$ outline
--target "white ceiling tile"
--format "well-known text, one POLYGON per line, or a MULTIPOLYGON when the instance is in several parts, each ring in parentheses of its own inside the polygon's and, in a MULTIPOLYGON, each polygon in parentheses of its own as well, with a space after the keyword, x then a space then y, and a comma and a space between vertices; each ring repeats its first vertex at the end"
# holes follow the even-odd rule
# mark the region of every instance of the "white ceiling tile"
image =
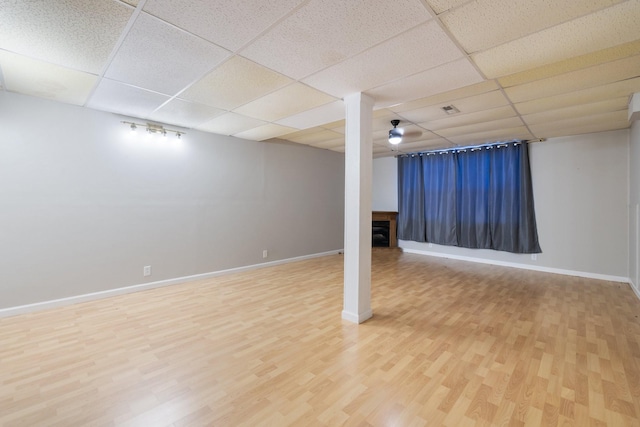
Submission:
MULTIPOLYGON (((283 135, 283 138, 291 141, 295 141, 296 138, 314 134, 328 129, 318 127, 316 128, 312 128, 301 130, 295 131, 288 134, 283 135)), ((333 134, 328 134, 331 135, 333 138, 333 134)))
POLYGON ((133 7, 114 1, 88 0, 29 1, 23 0, 3 0, 0 4, 0 48, 34 58, 75 69, 96 74, 100 73, 133 12, 133 7))
POLYGON ((344 118, 343 120, 333 121, 335 122, 326 123, 321 126, 322 128, 327 129, 344 134, 345 134, 345 131, 346 121, 344 118))
POLYGON ((376 153, 387 153, 392 150, 391 149, 392 147, 385 145, 373 144, 372 149, 372 150, 375 156, 376 153))
POLYGON ((515 103, 571 92, 636 77, 640 74, 640 56, 632 57, 576 71, 521 85, 515 86, 505 89, 508 97, 515 103))
POLYGON ((462 114, 470 113, 503 106, 509 105, 510 102, 502 90, 499 90, 494 91, 455 100, 450 104, 452 104, 459 109, 462 114))
MULTIPOLYGON (((379 158, 384 158, 398 156, 396 155, 403 154, 396 150, 392 150, 387 147, 379 148, 374 147, 373 153, 373 157, 374 159, 379 158)), ((331 150, 333 151, 337 151, 337 149, 335 150, 331 150)))
POLYGON ((402 128, 408 126, 412 124, 398 116, 392 113, 391 115, 387 115, 373 118, 372 123, 372 129, 374 133, 378 132, 382 132, 386 138, 388 135, 388 131, 393 127, 390 120, 401 120, 397 128, 402 128))
POLYGON ((267 124, 266 122, 253 118, 230 112, 219 116, 210 121, 196 127, 196 129, 223 135, 232 135, 267 124))
POLYGON ((432 20, 397 36, 370 49, 307 78, 303 81, 311 86, 340 98, 352 93, 362 92, 393 80, 420 72, 462 57, 462 53, 437 24, 432 20))
POLYGON ((398 113, 413 110, 427 106, 440 105, 446 105, 450 103, 454 100, 471 97, 497 90, 499 87, 495 80, 490 80, 463 87, 449 91, 444 92, 431 96, 407 102, 405 102, 388 107, 388 109, 398 113))
POLYGON ((444 12, 455 8, 469 1, 470 0, 426 0, 426 1, 436 14, 440 14, 444 12))
POLYGON ((127 85, 107 79, 102 79, 88 102, 88 107, 136 117, 145 118, 147 117, 162 104, 168 100, 169 96, 127 85))
POLYGON ((336 99, 300 83, 294 83, 240 107, 234 110, 241 114, 267 121, 275 121, 334 101, 336 99))
POLYGON ((491 130, 469 134, 454 136, 447 138, 452 142, 458 145, 474 145, 500 141, 515 140, 523 140, 534 139, 534 137, 525 126, 518 126, 518 127, 498 129, 491 130))
POLYGON ((522 120, 518 117, 511 117, 509 118, 495 120, 448 128, 440 129, 436 131, 437 134, 447 138, 455 136, 474 134, 478 134, 506 128, 515 128, 523 125, 522 120))
POLYGON ((193 85, 179 96, 186 99, 220 108, 230 110, 240 106, 285 86, 294 81, 284 76, 241 57, 234 56, 193 85))
POLYGON ((242 55, 295 79, 299 79, 344 60, 406 30, 426 21, 432 17, 418 0, 396 0, 390 10, 387 0, 365 0, 355 1, 333 0, 311 0, 256 41, 242 51, 242 55))
POLYGON ((310 145, 317 148, 329 149, 333 149, 343 147, 345 146, 345 142, 344 138, 340 138, 338 139, 328 140, 321 142, 312 144, 308 144, 310 145))
POLYGON ((345 106, 343 101, 339 100, 325 104, 315 108, 285 118, 277 121, 278 124, 298 129, 306 129, 312 127, 321 125, 339 120, 345 118, 345 106))
POLYGON ((376 101, 376 106, 379 108, 391 106, 396 104, 430 96, 439 93, 471 85, 483 81, 482 77, 465 57, 459 60, 433 68, 398 81, 393 82, 366 92, 376 101))
POLYGON ((612 5, 624 0, 578 0, 564 1, 542 0, 479 0, 470 2, 442 16, 442 21, 467 52, 471 53, 487 49, 511 41, 612 5))
POLYGON ((264 125, 258 127, 234 134, 232 135, 240 138, 258 141, 263 141, 268 139, 280 137, 280 136, 294 132, 296 129, 271 123, 264 125))
POLYGON ((545 138, 607 131, 612 130, 628 128, 629 126, 627 111, 626 109, 621 111, 617 111, 556 121, 548 123, 544 123, 530 126, 531 131, 539 138, 545 138))
POLYGON ((567 58, 586 54, 638 39, 638 24, 640 20, 640 4, 635 0, 631 0, 601 11, 498 46, 472 55, 473 60, 488 78, 493 78, 503 76, 536 67, 557 62, 567 58))
POLYGON ((526 115, 521 118, 529 125, 550 123, 554 121, 563 120, 585 116, 600 114, 613 111, 626 110, 628 103, 628 96, 620 97, 603 101, 572 106, 563 108, 553 109, 547 111, 526 115))
POLYGON ((452 148, 454 145, 445 139, 443 138, 437 138, 439 139, 421 141, 409 143, 405 143, 403 142, 397 146, 397 149, 405 153, 415 152, 420 151, 426 151, 430 150, 452 148))
POLYGON ((419 122, 420 125, 428 129, 439 132, 440 129, 452 128, 470 125, 513 117, 515 117, 517 114, 513 107, 509 105, 505 106, 466 114, 456 114, 436 120, 434 120, 424 123, 419 122))
POLYGON ((446 120, 480 111, 508 105, 510 103, 502 91, 497 90, 485 93, 465 98, 458 99, 437 105, 433 105, 399 113, 400 116, 414 123, 430 123, 435 120, 446 120), (448 105, 452 105, 457 108, 460 112, 452 116, 448 114, 441 108, 448 105))
POLYGON ((147 89, 171 95, 175 94, 226 58, 231 53, 206 41, 167 24, 145 13, 141 13, 136 20, 110 65, 105 75, 108 78, 147 89))
POLYGON ((214 1, 202 0, 149 0, 145 3, 144 10, 162 19, 230 50, 235 51, 246 44, 303 2, 303 0, 282 0, 267 2, 260 0, 218 0, 214 1))
POLYGON ((344 140, 344 135, 339 133, 324 129, 315 129, 311 132, 301 132, 284 136, 285 139, 299 143, 306 144, 312 144, 321 143, 324 141, 341 139, 344 140))
POLYGON ((640 55, 640 39, 635 41, 618 45, 613 47, 582 55, 565 59, 561 61, 502 77, 498 79, 501 86, 505 88, 522 84, 571 72, 605 63, 611 62, 633 56, 640 55))
POLYGON ((97 81, 97 77, 94 75, 27 58, 23 56, 0 50, 0 68, 7 90, 29 95, 77 105, 83 105, 87 99, 97 81))
POLYGON ((423 107, 415 110, 407 111, 398 114, 402 120, 414 123, 431 123, 432 121, 448 117, 446 113, 442 110, 442 106, 438 105, 423 107))
POLYGON ((160 122, 167 123, 189 128, 205 123, 226 112, 225 111, 212 107, 196 103, 189 102, 178 99, 173 99, 167 103, 150 115, 150 119, 160 122))
POLYGON ((636 78, 630 79, 595 87, 573 92, 533 100, 515 104, 515 108, 522 114, 531 114, 561 108, 603 101, 618 97, 628 97, 631 93, 640 92, 640 77, 636 78))
POLYGON ((373 143, 372 148, 374 153, 379 152, 385 152, 389 150, 389 147, 385 144, 379 144, 373 143))
POLYGON ((387 117, 393 115, 395 115, 395 112, 390 109, 386 108, 374 108, 373 113, 373 117, 376 118, 383 117, 387 117))

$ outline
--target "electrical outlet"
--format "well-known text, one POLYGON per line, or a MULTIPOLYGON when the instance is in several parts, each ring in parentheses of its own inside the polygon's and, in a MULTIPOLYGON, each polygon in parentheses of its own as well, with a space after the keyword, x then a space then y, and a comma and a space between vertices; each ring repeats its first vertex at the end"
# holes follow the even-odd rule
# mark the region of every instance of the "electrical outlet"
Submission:
POLYGON ((428 247, 431 248, 433 247, 433 244, 432 243, 428 243, 428 247))
POLYGON ((268 256, 268 250, 264 249, 262 254, 263 258, 267 258, 268 256))
POLYGON ((150 276, 151 274, 151 266, 144 266, 143 269, 143 276, 150 276))
POLYGON ((531 254, 531 260, 536 261, 537 261, 537 254, 531 254))

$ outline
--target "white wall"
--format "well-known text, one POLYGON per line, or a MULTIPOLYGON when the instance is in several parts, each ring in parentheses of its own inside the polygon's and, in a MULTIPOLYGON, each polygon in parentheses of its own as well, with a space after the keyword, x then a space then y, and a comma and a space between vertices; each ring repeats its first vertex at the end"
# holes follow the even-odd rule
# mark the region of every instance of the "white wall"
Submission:
POLYGON ((299 145, 255 142, 190 130, 181 144, 149 141, 131 136, 121 116, 0 91, 0 309, 151 282, 337 250, 343 248, 344 208, 344 154, 299 145), (142 277, 144 265, 152 265, 152 277, 142 277), (263 260, 262 249, 268 249, 269 257, 263 260))
POLYGON ((640 121, 634 121, 631 126, 629 156, 629 180, 630 184, 629 199, 629 275, 635 291, 640 297, 640 226, 639 228, 640 220, 640 121))
MULTIPOLYGON (((543 253, 538 255, 535 261, 528 255, 434 245, 409 241, 400 241, 400 246, 409 251, 429 252, 435 255, 472 258, 476 260, 495 263, 518 264, 530 268, 571 273, 583 273, 590 276, 623 280, 628 279, 628 211, 627 207, 629 130, 616 131, 551 139, 545 142, 530 144, 530 159, 539 238, 543 253)), ((396 175, 396 170, 391 171, 386 168, 384 173, 396 175)))
POLYGON ((386 157, 384 158, 374 159, 373 163, 372 192, 372 211, 390 211, 394 212, 398 210, 397 183, 397 159, 394 157, 386 157))

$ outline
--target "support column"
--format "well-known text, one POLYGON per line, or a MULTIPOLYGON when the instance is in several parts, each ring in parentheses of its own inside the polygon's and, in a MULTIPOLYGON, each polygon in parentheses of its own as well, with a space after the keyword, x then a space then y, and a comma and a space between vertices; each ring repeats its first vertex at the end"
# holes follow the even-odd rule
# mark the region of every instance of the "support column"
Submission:
POLYGON ((373 99, 360 93, 344 97, 346 112, 345 169, 345 186, 344 281, 344 305, 341 318, 356 323, 361 323, 372 317, 371 302, 371 248, 372 230, 371 226, 372 204, 372 133, 373 99))
POLYGON ((640 91, 632 95, 629 101, 628 108, 628 120, 631 122, 638 120, 640 120, 640 91))

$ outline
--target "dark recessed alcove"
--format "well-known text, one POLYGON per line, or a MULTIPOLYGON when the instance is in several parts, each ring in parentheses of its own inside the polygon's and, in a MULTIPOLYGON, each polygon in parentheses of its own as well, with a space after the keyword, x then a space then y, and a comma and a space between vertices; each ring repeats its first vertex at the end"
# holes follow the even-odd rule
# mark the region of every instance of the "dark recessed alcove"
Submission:
POLYGON ((388 247, 393 248, 397 247, 397 212, 393 211, 372 211, 372 247, 388 247))
POLYGON ((389 221, 372 221, 372 247, 389 247, 390 241, 390 226, 389 221))

